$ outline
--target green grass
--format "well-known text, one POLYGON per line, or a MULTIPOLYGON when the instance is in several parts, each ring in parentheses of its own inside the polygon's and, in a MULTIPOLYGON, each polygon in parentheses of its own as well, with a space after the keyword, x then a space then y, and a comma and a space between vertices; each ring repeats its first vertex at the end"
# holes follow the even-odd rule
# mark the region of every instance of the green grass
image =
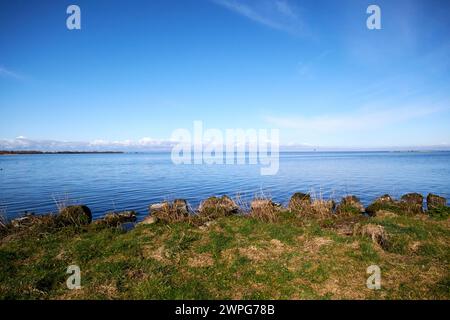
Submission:
POLYGON ((450 225, 448 219, 431 217, 402 216, 381 218, 345 217, 330 217, 326 219, 300 218, 286 211, 281 213, 275 223, 268 223, 246 216, 220 217, 207 227, 185 222, 166 224, 141 225, 127 233, 112 228, 95 226, 48 228, 42 227, 9 234, 0 239, 0 299, 450 299, 450 293, 450 225), (389 245, 384 249, 367 237, 339 233, 340 228, 352 222, 382 225, 389 236, 389 245), (378 264, 382 271, 382 289, 377 291, 366 289, 367 266, 378 264), (70 290, 66 288, 67 267, 74 264, 81 267, 81 290, 70 290))
POLYGON ((450 214, 450 207, 442 207, 438 208, 434 208, 428 211, 429 215, 433 218, 437 220, 445 220, 449 218, 450 214))

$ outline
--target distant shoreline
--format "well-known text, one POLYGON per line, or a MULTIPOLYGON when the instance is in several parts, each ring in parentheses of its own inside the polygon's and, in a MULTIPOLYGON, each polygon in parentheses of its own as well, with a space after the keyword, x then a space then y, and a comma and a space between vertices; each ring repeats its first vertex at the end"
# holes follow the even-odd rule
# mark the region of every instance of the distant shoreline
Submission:
POLYGON ((56 152, 48 151, 8 151, 0 150, 0 155, 24 155, 45 154, 122 154, 125 152, 117 151, 54 151, 56 152))
MULTIPOLYGON (((138 154, 161 153, 171 153, 171 150, 159 150, 137 151, 47 151, 25 150, 0 150, 0 156, 5 155, 25 155, 60 154, 128 154, 138 154)), ((450 150, 432 150, 434 149, 426 150, 359 150, 331 150, 323 149, 321 150, 280 150, 278 154, 292 154, 301 153, 310 154, 333 153, 431 153, 429 152, 438 153, 449 152, 450 150)))

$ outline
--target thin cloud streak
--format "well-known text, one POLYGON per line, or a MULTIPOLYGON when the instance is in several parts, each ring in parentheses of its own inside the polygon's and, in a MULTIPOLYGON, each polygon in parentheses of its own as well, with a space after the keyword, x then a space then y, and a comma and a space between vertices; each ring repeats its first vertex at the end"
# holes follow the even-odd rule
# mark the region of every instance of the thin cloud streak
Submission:
POLYGON ((210 0, 213 2, 229 10, 265 26, 292 34, 297 35, 301 34, 303 29, 302 22, 298 14, 297 9, 286 1, 278 0, 273 1, 269 0, 261 0, 244 2, 240 0, 210 0))
POLYGON ((4 67, 0 66, 0 76, 3 77, 13 78, 19 80, 23 80, 24 78, 25 77, 21 75, 4 67))

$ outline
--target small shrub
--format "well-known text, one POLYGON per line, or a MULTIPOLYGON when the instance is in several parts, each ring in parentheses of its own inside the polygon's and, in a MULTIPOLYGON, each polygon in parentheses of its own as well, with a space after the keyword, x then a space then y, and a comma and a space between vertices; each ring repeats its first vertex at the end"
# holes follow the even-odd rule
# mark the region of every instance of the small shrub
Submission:
POLYGON ((336 214, 340 215, 349 216, 358 215, 364 213, 365 211, 364 207, 358 198, 355 196, 350 195, 343 198, 340 203, 337 207, 336 210, 336 214))
POLYGON ((73 205, 75 206, 70 206, 63 208, 57 216, 58 221, 64 224, 80 226, 89 224, 92 220, 92 215, 91 211, 87 206, 81 205, 73 205))

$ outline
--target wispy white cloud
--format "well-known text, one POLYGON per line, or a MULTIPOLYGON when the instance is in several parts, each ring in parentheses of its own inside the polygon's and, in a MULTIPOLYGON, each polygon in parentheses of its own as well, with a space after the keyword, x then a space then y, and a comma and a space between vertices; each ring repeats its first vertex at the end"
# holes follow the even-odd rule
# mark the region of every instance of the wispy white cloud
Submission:
POLYGON ((211 1, 247 18, 261 24, 274 29, 297 35, 301 34, 304 27, 297 7, 285 0, 252 0, 248 1, 238 0, 211 0, 211 1))
POLYGON ((135 151, 158 150, 170 150, 175 145, 176 141, 154 139, 150 138, 143 138, 136 141, 132 140, 109 141, 99 139, 87 142, 79 141, 38 140, 27 138, 23 136, 20 136, 13 139, 0 139, 0 150, 27 150, 50 151, 135 151))
POLYGON ((8 69, 2 66, 0 66, 0 76, 2 77, 13 78, 19 80, 25 79, 24 78, 24 76, 18 73, 8 69))
MULTIPOLYGON (((89 142, 58 141, 56 140, 34 140, 21 136, 14 139, 0 139, 0 150, 29 151, 91 151, 111 151, 134 152, 145 152, 153 151, 170 152, 178 142, 169 140, 160 140, 145 138, 136 141, 130 140, 116 141, 96 140, 89 142)), ((427 145, 405 145, 401 146, 387 145, 374 146, 370 147, 366 146, 362 147, 342 146, 337 145, 333 146, 312 144, 304 142, 300 143, 292 141, 280 144, 280 151, 337 151, 360 150, 450 150, 450 145, 447 141, 439 144, 427 145)), ((292 126, 288 122, 287 126, 292 126)))

